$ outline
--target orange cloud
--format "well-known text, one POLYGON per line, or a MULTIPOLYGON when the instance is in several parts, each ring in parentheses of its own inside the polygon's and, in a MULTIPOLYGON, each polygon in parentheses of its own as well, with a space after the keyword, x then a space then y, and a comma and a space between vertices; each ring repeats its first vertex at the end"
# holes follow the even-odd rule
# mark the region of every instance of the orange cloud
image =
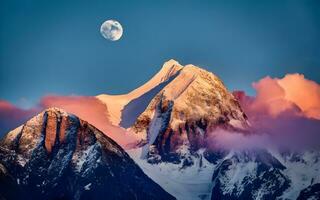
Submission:
POLYGON ((105 134, 114 140, 120 145, 125 148, 136 142, 136 139, 133 134, 129 133, 124 129, 113 125, 109 122, 108 117, 108 112, 107 107, 94 97, 76 96, 45 96, 40 100, 40 104, 31 109, 27 110, 22 109, 6 101, 0 100, 0 137, 5 134, 9 131, 24 123, 29 119, 37 114, 43 110, 50 107, 57 107, 62 109, 70 113, 74 114, 80 118, 88 122, 100 130, 105 134))
POLYGON ((15 128, 23 123, 37 113, 38 111, 36 108, 27 110, 19 108, 8 102, 4 100, 0 100, 0 138, 9 131, 15 128))
POLYGON ((253 84, 254 89, 257 91, 257 95, 254 102, 252 104, 250 108, 251 113, 252 111, 257 112, 261 114, 267 114, 275 117, 282 113, 287 112, 295 113, 299 112, 300 109, 297 107, 295 103, 287 99, 286 98, 286 92, 283 87, 280 86, 276 79, 273 79, 269 77, 266 77, 253 84))
POLYGON ((136 138, 134 138, 134 134, 127 133, 125 129, 112 125, 108 119, 108 112, 107 107, 94 97, 76 96, 47 96, 41 99, 40 105, 45 108, 54 107, 58 107, 70 113, 74 114, 80 118, 88 122, 103 132, 108 136, 114 140, 120 145, 125 148, 132 143, 136 142, 136 138))
POLYGON ((235 95, 239 97, 238 98, 242 98, 242 103, 245 108, 250 116, 250 113, 262 115, 267 115, 275 117, 283 114, 298 115, 302 115, 309 118, 320 119, 320 85, 313 81, 306 79, 303 75, 299 74, 287 74, 284 78, 280 79, 276 78, 266 77, 253 84, 253 88, 256 90, 257 94, 255 98, 250 99, 250 103, 248 102, 249 100, 243 93, 241 97, 239 92, 235 95), (246 97, 246 103, 243 101, 246 97))
POLYGON ((234 95, 239 101, 244 111, 247 115, 252 126, 253 132, 270 134, 273 143, 277 143, 284 146, 298 147, 305 147, 309 148, 314 146, 319 148, 319 143, 320 137, 319 133, 320 127, 320 85, 313 81, 306 79, 303 75, 297 74, 289 74, 282 79, 266 77, 253 84, 253 87, 256 91, 256 97, 247 96, 244 91, 237 91, 233 93, 234 95))
POLYGON ((277 83, 283 88, 285 92, 285 97, 283 97, 289 101, 294 102, 302 111, 306 116, 317 119, 320 119, 320 85, 313 81, 307 79, 301 74, 289 74, 284 77, 285 78, 280 79, 276 79, 277 83))

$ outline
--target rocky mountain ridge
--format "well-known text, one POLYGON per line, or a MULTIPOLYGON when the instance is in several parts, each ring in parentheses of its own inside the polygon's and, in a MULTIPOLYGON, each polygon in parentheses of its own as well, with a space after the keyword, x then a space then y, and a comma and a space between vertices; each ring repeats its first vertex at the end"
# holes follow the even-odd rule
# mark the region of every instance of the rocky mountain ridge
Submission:
POLYGON ((50 108, 36 116, 21 126, 10 132, 1 140, 0 157, 0 197, 6 199, 101 199, 103 196, 109 199, 175 199, 145 175, 142 171, 121 147, 93 126, 73 115, 67 113, 60 109, 54 108, 50 108))

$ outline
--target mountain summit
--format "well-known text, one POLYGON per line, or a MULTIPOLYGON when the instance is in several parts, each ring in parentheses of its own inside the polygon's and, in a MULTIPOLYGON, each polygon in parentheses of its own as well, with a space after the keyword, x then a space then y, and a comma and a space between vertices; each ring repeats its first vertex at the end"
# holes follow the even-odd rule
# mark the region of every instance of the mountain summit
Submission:
MULTIPOLYGON (((115 124, 130 130, 140 137, 143 143, 153 144, 157 138, 162 137, 170 147, 170 151, 176 149, 183 144, 188 143, 196 149, 203 145, 203 140, 207 137, 209 132, 218 128, 239 131, 245 131, 248 127, 248 121, 237 100, 226 88, 221 80, 214 74, 194 65, 189 65, 183 66, 173 59, 165 62, 161 69, 155 76, 142 86, 125 95, 100 95, 96 97, 107 106, 110 120, 115 124), (160 126, 164 130, 159 130, 160 126), (166 140, 170 137, 170 141, 166 140)), ((166 144, 163 141, 158 143, 166 144)))
POLYGON ((109 112, 109 120, 115 125, 119 125, 126 128, 130 127, 134 123, 136 118, 142 113, 154 96, 161 91, 166 84, 167 84, 178 74, 182 67, 176 60, 170 60, 164 63, 160 71, 156 74, 148 81, 143 85, 134 90, 127 94, 117 95, 111 95, 103 94, 96 96, 100 101, 105 104, 109 112))
MULTIPOLYGON (((171 71, 175 69, 173 74, 169 78, 161 79, 166 81, 154 87, 158 89, 144 110, 135 120, 131 125, 130 130, 139 136, 142 140, 141 144, 145 145, 145 151, 152 152, 162 157, 162 160, 169 160, 177 155, 180 150, 185 147, 192 151, 196 151, 207 146, 207 138, 210 137, 210 133, 217 129, 221 129, 242 132, 246 132, 249 126, 246 115, 242 110, 238 101, 227 89, 219 78, 214 74, 194 65, 179 66, 176 61, 171 60, 167 62, 158 74, 167 74, 161 71, 171 71)), ((127 104, 124 108, 123 112, 135 102, 142 98, 142 95, 127 104)), ((127 121, 123 117, 122 121, 127 121)))
POLYGON ((178 75, 169 83, 152 99, 147 108, 138 118, 134 126, 135 129, 140 132, 141 127, 140 124, 150 120, 156 110, 157 105, 161 102, 162 104, 162 111, 166 105, 172 105, 172 110, 170 124, 171 128, 175 130, 187 123, 198 123, 209 128, 214 128, 221 123, 225 128, 245 130, 248 126, 247 118, 242 110, 237 100, 226 88, 221 80, 214 74, 193 65, 187 65, 180 70, 178 75))

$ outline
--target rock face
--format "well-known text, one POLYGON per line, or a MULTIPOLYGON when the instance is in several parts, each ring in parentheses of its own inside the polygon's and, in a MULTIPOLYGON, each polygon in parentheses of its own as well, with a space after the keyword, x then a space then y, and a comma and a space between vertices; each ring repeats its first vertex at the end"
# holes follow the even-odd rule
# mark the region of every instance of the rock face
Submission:
POLYGON ((291 183, 290 179, 282 172, 287 168, 278 161, 278 160, 265 150, 255 150, 253 151, 245 151, 234 153, 230 157, 225 159, 217 165, 214 171, 212 180, 213 184, 212 195, 211 199, 275 199, 283 194, 286 189, 288 189, 291 183))
POLYGON ((320 155, 319 151, 290 152, 271 152, 265 149, 255 149, 251 150, 233 152, 220 163, 216 167, 212 178, 213 182, 212 196, 211 199, 297 199, 319 199, 320 191, 319 185, 320 179, 319 173, 320 167, 319 161, 320 155))
POLYGON ((206 137, 209 137, 211 132, 218 128, 234 131, 245 132, 249 126, 247 121, 247 117, 243 112, 238 102, 235 98, 226 88, 220 79, 215 75, 198 67, 192 65, 188 65, 181 68, 177 75, 151 100, 148 106, 145 110, 137 119, 131 128, 131 130, 140 136, 143 144, 147 143, 150 148, 150 153, 160 155, 162 160, 172 160, 183 146, 188 146, 190 151, 196 151, 201 148, 206 147, 207 143, 206 137))
POLYGON ((183 155, 182 162, 160 162, 156 164, 140 157, 140 150, 133 150, 129 151, 129 155, 142 167, 148 176, 158 183, 167 191, 178 199, 189 200, 197 199, 201 200, 230 199, 256 200, 271 199, 319 199, 320 190, 319 189, 320 178, 319 174, 320 168, 320 155, 319 151, 292 152, 261 148, 250 148, 225 151, 220 150, 212 151, 199 151, 195 154, 183 155), (186 159, 188 155, 191 159, 186 159))
POLYGON ((306 188, 300 192, 299 196, 298 196, 297 200, 312 199, 320 199, 320 183, 316 183, 316 184, 311 185, 306 188))
POLYGON ((110 199, 175 199, 158 185, 145 175, 142 171, 121 147, 90 124, 82 120, 59 109, 51 108, 38 115, 27 122, 22 126, 8 133, 0 143, 0 199, 99 199, 103 198, 110 199))
POLYGON ((246 116, 242 110, 238 101, 226 88, 220 79, 214 74, 193 65, 189 65, 183 66, 174 60, 168 60, 163 66, 157 74, 145 84, 129 93, 122 95, 109 95, 103 94, 96 97, 107 107, 110 120, 114 125, 118 125, 133 133, 139 142, 138 146, 145 145, 143 157, 150 158, 150 162, 168 161, 179 162, 181 155, 181 151, 187 150, 193 152, 206 147, 208 142, 207 139, 212 131, 218 128, 238 132, 246 132, 249 126, 246 116))

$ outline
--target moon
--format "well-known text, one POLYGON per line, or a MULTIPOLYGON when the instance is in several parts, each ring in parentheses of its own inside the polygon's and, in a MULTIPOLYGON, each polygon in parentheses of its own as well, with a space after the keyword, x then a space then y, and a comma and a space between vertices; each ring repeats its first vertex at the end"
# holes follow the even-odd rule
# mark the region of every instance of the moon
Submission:
POLYGON ((123 32, 123 29, 121 25, 118 21, 114 20, 108 20, 101 24, 100 31, 103 37, 111 41, 115 41, 119 40, 122 36, 123 32))

